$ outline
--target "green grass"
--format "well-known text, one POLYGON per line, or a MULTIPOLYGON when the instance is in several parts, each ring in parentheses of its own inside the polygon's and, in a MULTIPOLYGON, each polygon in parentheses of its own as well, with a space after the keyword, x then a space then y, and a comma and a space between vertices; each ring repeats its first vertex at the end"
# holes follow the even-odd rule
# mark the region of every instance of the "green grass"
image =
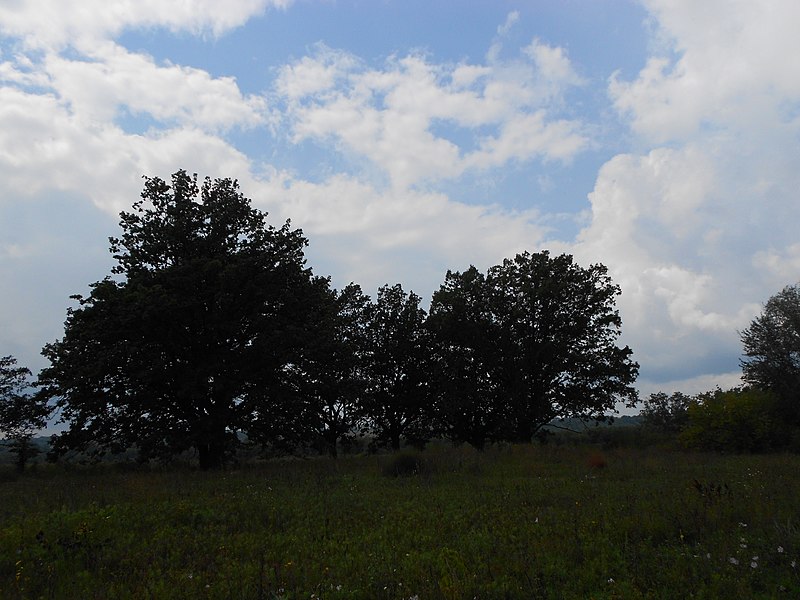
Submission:
POLYGON ((591 447, 511 446, 479 454, 468 449, 435 448, 423 453, 421 474, 405 477, 386 477, 391 456, 275 461, 227 472, 207 473, 184 469, 138 471, 112 466, 83 469, 43 466, 20 478, 7 474, 0 484, 0 598, 345 598, 426 599, 487 598, 800 598, 800 457, 791 455, 739 456, 622 450, 606 451, 604 468, 591 447))

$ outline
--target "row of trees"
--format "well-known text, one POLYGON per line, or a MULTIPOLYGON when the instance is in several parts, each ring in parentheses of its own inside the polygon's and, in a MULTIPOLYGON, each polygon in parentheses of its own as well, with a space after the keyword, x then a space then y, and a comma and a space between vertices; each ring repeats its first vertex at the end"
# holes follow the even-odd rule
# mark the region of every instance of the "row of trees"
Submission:
POLYGON ((243 438, 273 449, 315 446, 335 454, 338 446, 356 433, 370 432, 376 440, 397 448, 401 442, 423 443, 434 434, 482 447, 488 442, 500 440, 528 441, 554 417, 601 417, 619 401, 635 402, 634 382, 638 368, 628 348, 615 345, 622 325, 614 304, 619 291, 602 265, 580 268, 570 256, 524 253, 482 272, 472 266, 464 272, 449 272, 426 313, 419 297, 398 285, 381 287, 374 302, 354 283, 338 291, 306 266, 303 252, 307 241, 299 229, 271 226, 229 179, 202 182, 180 170, 167 181, 146 177, 141 199, 120 216, 121 236, 109 239, 116 266, 68 311, 64 336, 42 350, 51 365, 40 373, 31 403, 56 409, 67 429, 54 438, 55 451, 119 452, 135 446, 143 459, 166 458, 193 448, 203 468, 218 466, 243 438))

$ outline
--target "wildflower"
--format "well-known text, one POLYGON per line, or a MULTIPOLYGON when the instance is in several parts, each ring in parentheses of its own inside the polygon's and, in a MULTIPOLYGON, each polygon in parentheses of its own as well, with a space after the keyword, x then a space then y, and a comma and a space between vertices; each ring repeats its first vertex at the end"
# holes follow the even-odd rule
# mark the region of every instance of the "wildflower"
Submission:
POLYGON ((743 522, 739 522, 738 524, 740 528, 746 528, 747 526, 747 524, 743 522))
POLYGON ((792 568, 796 568, 796 562, 794 559, 790 564, 792 568))
POLYGON ((782 546, 778 546, 777 548, 777 552, 779 553, 783 553, 784 552, 784 548, 782 546))
POLYGON ((737 559, 734 557, 730 557, 729 560, 730 564, 734 565, 738 565, 739 563, 738 559, 737 559))
POLYGON ((707 553, 706 556, 707 559, 710 559, 711 558, 711 554, 709 553, 707 553))
POLYGON ((608 581, 609 584, 613 584, 614 583, 614 579, 613 578, 609 578, 608 581))
POLYGON ((758 563, 755 561, 751 561, 750 566, 754 569, 758 567, 758 563))
POLYGON ((747 544, 743 543, 741 543, 740 546, 740 548, 745 549, 747 548, 747 544))

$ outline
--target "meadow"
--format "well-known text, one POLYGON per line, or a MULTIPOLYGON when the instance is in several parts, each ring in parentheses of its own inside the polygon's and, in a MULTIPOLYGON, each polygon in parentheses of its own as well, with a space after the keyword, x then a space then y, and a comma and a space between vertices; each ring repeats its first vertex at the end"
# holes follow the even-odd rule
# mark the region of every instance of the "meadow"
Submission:
POLYGON ((716 455, 652 449, 601 450, 594 446, 550 445, 504 446, 479 453, 467 448, 436 447, 400 459, 391 455, 271 460, 220 472, 203 472, 186 467, 138 468, 123 464, 86 467, 39 465, 21 477, 4 470, 0 484, 0 597, 7 599, 131 598, 292 599, 631 598, 800 598, 800 457, 793 455, 716 455), (421 473, 392 477, 391 466, 421 463, 421 473))

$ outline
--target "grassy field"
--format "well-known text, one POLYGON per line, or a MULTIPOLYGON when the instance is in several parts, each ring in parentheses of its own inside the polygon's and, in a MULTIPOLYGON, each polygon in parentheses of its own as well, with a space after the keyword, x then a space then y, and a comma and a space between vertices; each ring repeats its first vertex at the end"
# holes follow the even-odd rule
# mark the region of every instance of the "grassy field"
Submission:
POLYGON ((477 453, 467 448, 433 448, 421 454, 423 473, 405 478, 385 475, 392 455, 274 461, 226 472, 206 473, 185 468, 139 471, 114 465, 85 469, 45 466, 16 479, 9 470, 0 484, 0 596, 4 598, 236 598, 413 599, 514 598, 800 598, 800 456, 725 456, 644 450, 599 451, 588 447, 511 446, 477 453))

